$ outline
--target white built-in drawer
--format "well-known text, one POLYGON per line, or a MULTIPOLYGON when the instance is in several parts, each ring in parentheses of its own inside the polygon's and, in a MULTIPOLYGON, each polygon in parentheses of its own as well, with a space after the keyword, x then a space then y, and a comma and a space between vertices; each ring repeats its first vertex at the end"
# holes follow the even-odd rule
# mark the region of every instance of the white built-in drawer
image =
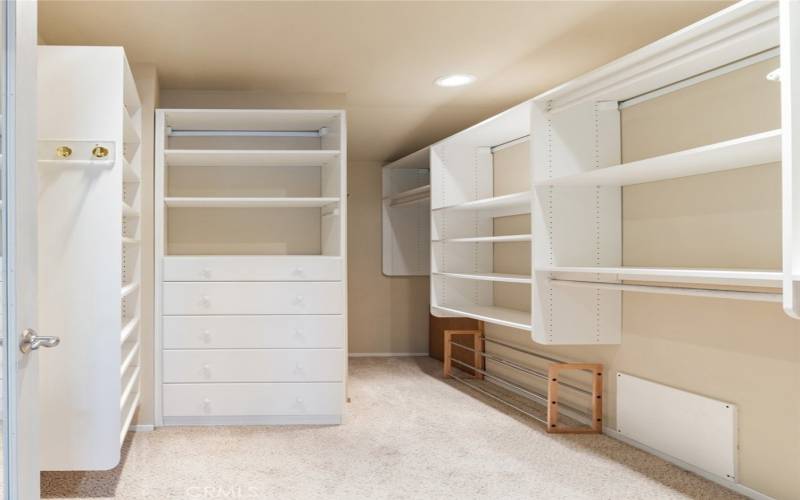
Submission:
POLYGON ((342 413, 344 394, 342 383, 319 383, 272 384, 163 384, 163 414, 168 417, 191 416, 247 416, 270 415, 338 415, 342 413))
POLYGON ((174 256, 163 258, 163 281, 341 281, 344 275, 343 260, 339 257, 313 256, 174 256))
POLYGON ((165 349, 255 348, 344 348, 344 321, 341 315, 276 315, 272 316, 163 316, 163 345, 165 349))
POLYGON ((344 295, 343 284, 339 282, 319 282, 309 283, 287 282, 229 282, 183 283, 172 282, 163 284, 163 315, 210 315, 215 314, 226 315, 249 314, 343 314, 344 295))
POLYGON ((256 349, 252 350, 238 349, 223 349, 219 350, 163 350, 163 383, 219 382, 335 382, 342 381, 344 377, 344 351, 340 349, 256 349))

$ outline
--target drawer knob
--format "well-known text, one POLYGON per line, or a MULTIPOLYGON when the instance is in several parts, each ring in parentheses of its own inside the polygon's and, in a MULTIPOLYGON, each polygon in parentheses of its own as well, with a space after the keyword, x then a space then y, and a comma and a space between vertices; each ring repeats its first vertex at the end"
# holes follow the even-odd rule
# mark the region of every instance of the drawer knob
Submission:
POLYGON ((204 376, 207 378, 210 378, 211 376, 211 366, 208 364, 204 364, 202 368, 204 376))
POLYGON ((201 276, 206 279, 210 279, 211 277, 211 270, 206 268, 201 270, 201 276))
POLYGON ((296 403, 300 405, 302 405, 304 402, 303 398, 299 397, 296 398, 296 403))
POLYGON ((301 267, 299 266, 294 269, 293 274, 297 276, 302 276, 304 273, 304 269, 301 267))
POLYGON ((299 340, 304 340, 305 337, 304 330, 300 328, 296 328, 294 332, 294 336, 299 340))
POLYGON ((210 413, 211 411, 211 400, 207 398, 205 398, 202 403, 203 405, 203 411, 206 413, 210 413))
POLYGON ((210 330, 207 329, 202 331, 202 337, 203 341, 207 344, 210 343, 212 339, 212 335, 210 330))
POLYGON ((304 305, 304 298, 302 295, 298 295, 295 297, 294 304, 299 307, 303 307, 304 305))
POLYGON ((200 305, 205 308, 209 308, 211 304, 210 300, 207 295, 202 295, 200 301, 200 305))

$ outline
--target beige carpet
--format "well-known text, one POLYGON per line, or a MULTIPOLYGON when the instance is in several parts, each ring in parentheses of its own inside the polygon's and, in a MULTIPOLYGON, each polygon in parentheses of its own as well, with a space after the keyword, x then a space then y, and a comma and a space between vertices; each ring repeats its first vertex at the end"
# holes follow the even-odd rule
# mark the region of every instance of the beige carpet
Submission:
POLYGON ((110 472, 76 473, 51 472, 42 474, 42 496, 46 498, 187 499, 202 498, 309 499, 603 499, 740 498, 727 490, 626 445, 604 436, 549 436, 538 423, 480 397, 457 382, 440 379, 441 364, 429 358, 352 359, 350 395, 344 426, 292 427, 165 428, 149 433, 136 433, 127 441, 122 465, 110 472))

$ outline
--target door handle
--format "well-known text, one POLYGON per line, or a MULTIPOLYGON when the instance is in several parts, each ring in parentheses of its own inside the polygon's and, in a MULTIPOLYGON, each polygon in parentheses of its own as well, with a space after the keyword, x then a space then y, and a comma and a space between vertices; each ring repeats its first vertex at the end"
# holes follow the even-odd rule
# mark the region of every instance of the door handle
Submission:
POLYGON ((29 328, 24 330, 20 344, 20 351, 23 353, 28 353, 32 351, 37 350, 41 347, 51 348, 58 346, 60 342, 60 338, 56 336, 40 336, 32 329, 29 328))

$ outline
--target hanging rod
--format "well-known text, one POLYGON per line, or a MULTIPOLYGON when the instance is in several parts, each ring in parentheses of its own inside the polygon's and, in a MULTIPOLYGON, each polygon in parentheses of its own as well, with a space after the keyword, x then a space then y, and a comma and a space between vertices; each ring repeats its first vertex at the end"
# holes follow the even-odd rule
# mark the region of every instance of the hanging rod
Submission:
POLYGON ((699 288, 674 287, 659 285, 639 285, 573 280, 554 279, 550 277, 549 283, 555 285, 562 286, 588 288, 658 294, 694 296, 725 299, 771 302, 782 302, 782 293, 777 293, 699 288))
POLYGON ((294 131, 245 130, 186 130, 174 129, 168 126, 167 135, 174 137, 204 137, 217 136, 240 137, 322 137, 328 133, 328 127, 323 127, 318 130, 294 131))
MULTIPOLYGON (((485 358, 499 363, 522 372, 544 380, 549 380, 549 376, 545 373, 526 367, 515 362, 501 357, 491 353, 477 351, 474 349, 451 340, 450 344, 475 353, 476 352, 485 358)), ((583 388, 561 381, 560 385, 582 393, 591 396, 592 392, 583 388)))
MULTIPOLYGON (((495 381, 500 385, 513 392, 531 401, 541 404, 546 408, 549 403, 548 398, 544 395, 529 390, 522 387, 517 384, 460 361, 452 357, 451 361, 465 367, 469 370, 480 373, 486 378, 495 381)), ((559 403, 560 411, 572 418, 578 419, 582 418, 586 419, 591 417, 589 412, 572 407, 563 403, 559 403)), ((499 397, 494 397, 503 402, 499 397)))
POLYGON ((530 135, 525 135, 520 137, 510 140, 500 144, 490 147, 490 152, 493 153, 509 148, 522 143, 528 142, 530 139, 530 135))

